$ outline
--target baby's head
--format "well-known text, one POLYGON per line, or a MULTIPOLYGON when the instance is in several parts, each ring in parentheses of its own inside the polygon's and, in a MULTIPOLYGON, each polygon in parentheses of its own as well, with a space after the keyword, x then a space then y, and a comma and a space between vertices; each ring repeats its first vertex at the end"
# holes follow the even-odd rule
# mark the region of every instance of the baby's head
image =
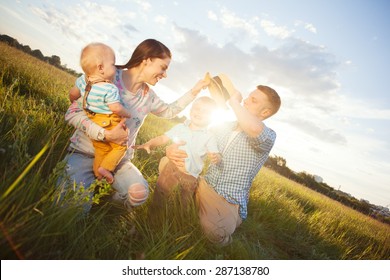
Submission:
POLYGON ((105 79, 112 80, 115 74, 116 67, 115 66, 115 55, 113 50, 108 46, 102 43, 91 43, 84 47, 81 53, 80 60, 80 64, 86 76, 98 76, 105 79))
POLYGON ((198 98, 193 102, 190 112, 190 117, 191 123, 199 127, 207 127, 211 122, 212 114, 217 107, 217 105, 215 101, 211 98, 207 96, 203 96, 198 98))

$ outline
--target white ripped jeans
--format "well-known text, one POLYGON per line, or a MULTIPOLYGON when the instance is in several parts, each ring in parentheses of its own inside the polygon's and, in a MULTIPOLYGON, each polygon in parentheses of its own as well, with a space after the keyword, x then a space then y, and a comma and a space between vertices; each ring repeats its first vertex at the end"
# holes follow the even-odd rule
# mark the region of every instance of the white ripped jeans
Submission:
MULTIPOLYGON (((112 186, 118 193, 119 197, 126 201, 132 206, 137 206, 143 204, 148 197, 149 193, 148 183, 137 168, 128 160, 123 160, 116 169, 114 177, 114 182, 112 186)), ((69 154, 65 157, 66 165, 66 174, 73 184, 74 181, 78 186, 81 182, 87 188, 96 179, 93 170, 93 157, 82 153, 74 152, 69 154)))

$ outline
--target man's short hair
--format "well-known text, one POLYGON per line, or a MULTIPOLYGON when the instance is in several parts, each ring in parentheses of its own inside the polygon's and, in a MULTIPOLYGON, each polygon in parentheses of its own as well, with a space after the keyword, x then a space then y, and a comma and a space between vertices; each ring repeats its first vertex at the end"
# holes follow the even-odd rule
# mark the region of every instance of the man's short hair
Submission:
POLYGON ((270 116, 274 115, 279 109, 281 105, 281 101, 280 97, 276 91, 272 88, 267 86, 262 85, 258 85, 257 88, 259 90, 264 93, 267 97, 272 107, 271 110, 271 114, 270 116))

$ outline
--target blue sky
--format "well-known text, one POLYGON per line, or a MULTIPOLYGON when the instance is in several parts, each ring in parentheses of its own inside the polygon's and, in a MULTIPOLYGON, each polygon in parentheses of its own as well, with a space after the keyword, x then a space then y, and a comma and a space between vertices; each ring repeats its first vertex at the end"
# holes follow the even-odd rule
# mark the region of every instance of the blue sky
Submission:
POLYGON ((125 63, 138 43, 147 38, 155 38, 166 44, 174 54, 168 73, 168 79, 161 80, 154 90, 166 101, 172 101, 192 87, 194 83, 208 71, 213 75, 225 72, 245 97, 258 84, 270 85, 278 91, 282 99, 282 108, 278 114, 265 122, 279 134, 271 154, 284 157, 291 169, 321 176, 328 185, 384 207, 390 205, 390 98, 388 82, 389 78, 390 46, 389 18, 390 4, 384 0, 343 0, 311 1, 307 0, 285 1, 278 0, 228 1, 157 1, 153 0, 85 1, 0 1, 0 33, 9 35, 33 49, 40 49, 45 56, 58 55, 67 67, 80 71, 78 58, 81 48, 86 44, 93 41, 106 42, 116 51, 117 63, 125 63))

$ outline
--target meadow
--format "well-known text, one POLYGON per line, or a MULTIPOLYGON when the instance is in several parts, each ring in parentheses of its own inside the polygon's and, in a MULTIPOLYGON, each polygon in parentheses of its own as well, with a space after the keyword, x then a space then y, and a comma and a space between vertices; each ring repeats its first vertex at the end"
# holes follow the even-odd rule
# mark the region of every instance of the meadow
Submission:
MULTIPOLYGON (((390 226, 366 216, 301 185, 289 180, 266 168, 262 168, 253 184, 250 196, 249 217, 234 234, 232 243, 224 248, 211 244, 202 236, 194 208, 188 213, 182 213, 176 204, 168 205, 162 220, 148 215, 149 200, 143 205, 130 212, 109 202, 110 189, 105 188, 98 196, 90 213, 85 215, 79 205, 84 198, 83 191, 71 185, 65 195, 65 203, 59 199, 60 192, 55 185, 65 166, 61 161, 65 155, 68 141, 73 129, 64 122, 64 114, 69 104, 67 93, 74 82, 75 77, 0 42, 0 255, 1 259, 107 259, 212 260, 228 259, 233 260, 254 259, 279 260, 359 260, 390 260, 390 226)), ((157 176, 158 161, 163 154, 162 148, 149 155, 142 151, 137 152, 134 161, 149 182, 152 196, 157 176)), ((137 142, 143 142, 163 132, 172 126, 172 122, 149 116, 142 128, 137 142)))

